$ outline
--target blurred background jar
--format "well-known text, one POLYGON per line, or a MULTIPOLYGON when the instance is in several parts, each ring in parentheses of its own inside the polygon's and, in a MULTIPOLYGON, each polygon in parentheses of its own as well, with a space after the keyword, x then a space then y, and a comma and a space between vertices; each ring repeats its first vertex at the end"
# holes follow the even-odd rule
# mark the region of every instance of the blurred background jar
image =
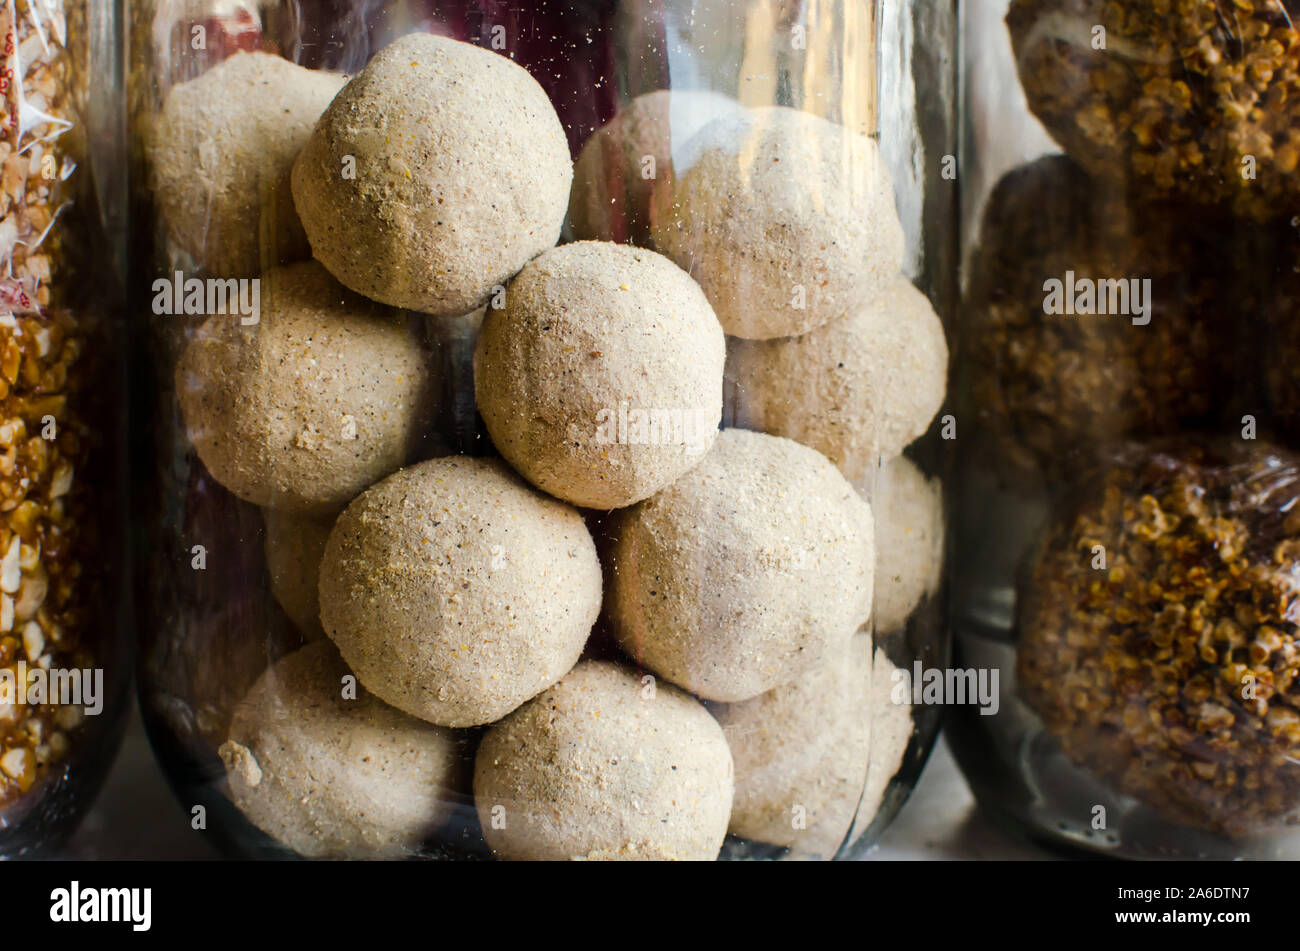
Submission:
POLYGON ((131 3, 132 279, 151 354, 137 394, 152 442, 140 479, 141 702, 152 742, 181 800, 232 855, 329 857, 828 858, 862 853, 902 806, 934 741, 939 708, 912 704, 908 676, 945 664, 941 412, 949 359, 942 317, 955 304, 955 7, 945 4, 746 2, 147 2, 131 3))
POLYGON ((130 695, 129 582, 126 567, 124 452, 126 429, 122 253, 125 182, 120 12, 113 3, 15 1, 0 11, 4 63, 0 85, 4 105, 0 152, 0 857, 49 855, 67 838, 89 806, 116 752, 130 695))
POLYGON ((1295 857, 1300 688, 1295 684, 1296 624, 1300 621, 1293 344, 1297 237, 1295 89, 1298 33, 1277 3, 1239 3, 1226 20, 1220 4, 1100 3, 971 3, 964 10, 963 303, 953 393, 959 421, 953 589, 957 664, 999 672, 1003 698, 995 716, 963 708, 950 723, 955 751, 984 807, 1039 839, 1125 857, 1295 857))

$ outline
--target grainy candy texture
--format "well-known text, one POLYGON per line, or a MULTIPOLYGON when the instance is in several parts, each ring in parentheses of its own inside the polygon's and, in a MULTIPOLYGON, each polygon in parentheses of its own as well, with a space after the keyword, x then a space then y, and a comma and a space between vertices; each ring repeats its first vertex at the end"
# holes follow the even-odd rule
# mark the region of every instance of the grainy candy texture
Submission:
POLYGON ((584 662, 551 688, 487 731, 476 756, 474 794, 484 835, 499 857, 518 860, 714 860, 725 838, 732 801, 734 777, 732 758, 721 728, 700 702, 667 684, 645 680, 629 669, 606 662, 584 662))
POLYGON ((299 632, 309 640, 324 637, 319 618, 318 577, 320 563, 332 525, 331 520, 267 510, 263 514, 265 530, 264 549, 272 593, 299 632))
POLYGON ((1021 587, 1017 674, 1024 697, 1071 758, 1177 823, 1239 838, 1296 815, 1300 800, 1300 681, 1300 459, 1265 444, 1235 440, 1216 446, 1190 444, 1124 451, 1053 524, 1021 587))
POLYGON ((881 458, 894 458, 927 430, 945 398, 948 372, 948 350, 942 323, 925 296, 904 278, 897 275, 876 294, 850 312, 802 336, 762 341, 731 340, 728 375, 735 388, 736 424, 795 440, 823 452, 849 479, 860 480, 874 470, 881 458))
POLYGON ((341 288, 318 263, 306 262, 269 271, 262 279, 260 323, 245 327, 238 316, 213 315, 200 327, 182 355, 176 370, 176 389, 188 432, 205 466, 226 489, 255 504, 298 512, 324 513, 337 510, 364 488, 404 464, 427 430, 433 400, 428 354, 402 318, 341 288))
POLYGON ((922 600, 938 588, 943 567, 944 533, 942 488, 938 479, 928 479, 907 457, 899 457, 881 468, 874 481, 875 494, 871 501, 876 520, 877 567, 873 615, 875 632, 883 634, 901 630, 922 600))
POLYGON ((494 722, 554 683, 576 663, 601 607, 601 570, 593 541, 578 511, 531 488, 499 461, 451 455, 404 469, 363 493, 340 516, 326 545, 320 576, 321 621, 362 683, 383 700, 414 715, 447 726, 470 726, 494 722))
POLYGON ((735 429, 723 431, 703 462, 666 489, 621 514, 612 551, 610 605, 615 635, 629 658, 703 698, 726 701, 744 700, 793 679, 854 634, 870 614, 875 558, 871 509, 823 456, 790 440, 735 429))
POLYGON ((732 751, 736 770, 736 791, 729 831, 736 836, 792 848, 793 854, 805 858, 833 858, 852 825, 867 781, 870 750, 871 700, 871 636, 862 634, 839 646, 829 657, 792 681, 744 702, 724 705, 716 713, 732 751))
POLYGON ((413 851, 446 820, 453 793, 462 780, 460 741, 453 732, 416 719, 385 705, 359 687, 354 698, 344 698, 344 678, 349 672, 330 643, 321 640, 282 659, 261 676, 234 714, 229 739, 220 748, 233 802, 255 826, 300 855, 316 858, 401 858, 413 851))
POLYGON ((1232 321, 1249 310, 1258 290, 1232 278, 1237 269, 1249 273, 1245 247, 1221 247, 1214 236, 1220 232, 1179 205, 1147 209, 1130 204, 1124 193, 1090 181, 1072 161, 1055 155, 1015 169, 998 183, 986 206, 965 307, 970 330, 964 335, 972 408, 981 430, 992 434, 999 456, 998 467, 1013 482, 1037 472, 1067 473, 1094 459, 1099 448, 1116 439, 1167 434, 1192 425, 1211 412, 1222 398, 1230 368, 1232 321), (1044 313, 1047 280, 1065 281, 1069 273, 1088 281, 1150 280, 1150 323, 1134 324, 1132 315, 1044 313))
POLYGON ((569 227, 577 239, 621 241, 643 246, 650 244, 650 225, 654 190, 671 183, 675 170, 673 158, 699 129, 713 119, 742 113, 743 107, 731 97, 712 92, 664 89, 638 96, 586 142, 575 164, 573 188, 569 208, 569 227))
POLYGON ((442 37, 411 33, 385 47, 329 106, 293 168, 293 196, 315 255, 343 284, 373 300, 442 316, 461 316, 481 306, 534 256, 556 243, 566 212, 573 172, 564 131, 544 90, 522 67, 495 53, 442 37))
POLYGON ((550 494, 584 507, 607 509, 625 507, 658 491, 697 463, 712 444, 721 418, 725 337, 704 294, 686 273, 655 252, 611 243, 579 242, 547 251, 530 263, 510 285, 504 309, 489 308, 479 337, 474 378, 478 408, 498 450, 527 479, 550 494))
POLYGON ((172 241, 204 271, 225 277, 251 277, 276 264, 305 259, 311 255, 306 235, 295 211, 290 186, 291 167, 325 108, 347 81, 344 75, 302 68, 276 55, 257 52, 236 54, 195 79, 174 87, 168 94, 148 144, 154 189, 172 241))
POLYGON ((1269 0, 1013 0, 1007 19, 1021 79, 1031 108, 1070 156, 1100 178, 1129 183, 1147 197, 1188 199, 1201 203, 1230 203, 1240 214, 1260 218, 1291 215, 1300 209, 1300 176, 1295 175, 1300 150, 1300 37, 1286 3, 1269 0), (1096 48, 1096 26, 1104 27, 1104 48, 1096 48))
POLYGON ((814 115, 783 107, 771 107, 709 122, 688 144, 678 163, 687 166, 655 200, 654 245, 698 279, 728 334, 753 340, 804 334, 864 303, 896 278, 902 263, 904 240, 889 173, 874 141, 814 115))

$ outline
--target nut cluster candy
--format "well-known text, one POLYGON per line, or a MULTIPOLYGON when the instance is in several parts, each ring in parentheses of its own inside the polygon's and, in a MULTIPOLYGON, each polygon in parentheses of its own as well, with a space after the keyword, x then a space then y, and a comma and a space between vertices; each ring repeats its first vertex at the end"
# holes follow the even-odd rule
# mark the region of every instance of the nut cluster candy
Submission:
POLYGON ((1013 0, 1007 19, 1020 76, 1031 109, 1071 157, 1100 179, 1133 185, 1148 198, 1189 200, 1201 204, 1228 204, 1245 217, 1267 218, 1300 212, 1300 180, 1295 173, 1300 151, 1296 128, 1300 110, 1300 34, 1286 5, 1272 0, 1177 0, 1013 0))
POLYGON ((1300 750, 1300 516, 1294 503, 1300 491, 1300 457, 1264 444, 1230 438, 1222 443, 1177 443, 1153 449, 1137 446, 1119 452, 1053 524, 1022 587, 1017 675, 1022 693, 1070 757, 1176 823, 1234 836, 1295 815, 1300 805, 1300 782, 1293 767, 1300 750))

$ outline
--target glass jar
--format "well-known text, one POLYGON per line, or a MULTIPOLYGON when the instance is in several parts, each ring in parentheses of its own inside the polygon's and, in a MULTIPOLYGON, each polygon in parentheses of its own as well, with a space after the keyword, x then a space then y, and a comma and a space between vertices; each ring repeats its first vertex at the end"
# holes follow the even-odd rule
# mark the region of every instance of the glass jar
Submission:
POLYGON ((955 414, 963 428, 956 455, 953 588, 957 666, 998 672, 1003 697, 996 712, 965 707, 950 724, 954 748, 980 801, 1018 828, 1046 841, 1122 857, 1295 858, 1300 688, 1294 681, 1300 581, 1296 432, 1290 421, 1296 236, 1295 145, 1287 126, 1296 32, 1277 4, 1239 3, 1229 26, 1214 3, 1079 2, 1066 5, 1016 0, 965 6, 962 345, 954 376, 955 414))
POLYGON ((121 246, 125 193, 120 24, 111 3, 19 1, 0 11, 4 63, 0 75, 4 133, 0 137, 0 493, 0 858, 49 856, 65 841, 91 803, 115 755, 130 697, 129 580, 126 570, 125 423, 121 246))
POLYGON ((943 314, 954 295, 955 12, 950 5, 631 0, 615 2, 162 3, 134 0, 130 91, 138 255, 132 269, 151 343, 152 445, 142 550, 142 707, 155 748, 187 811, 233 855, 335 857, 826 858, 861 854, 902 806, 935 737, 938 708, 912 704, 902 676, 944 662, 940 408, 948 376, 943 314))

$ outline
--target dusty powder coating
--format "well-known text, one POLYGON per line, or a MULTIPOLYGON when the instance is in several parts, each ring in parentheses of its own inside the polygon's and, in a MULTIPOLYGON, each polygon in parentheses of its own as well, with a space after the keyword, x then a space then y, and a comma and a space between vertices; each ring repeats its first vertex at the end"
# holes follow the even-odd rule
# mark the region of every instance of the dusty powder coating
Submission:
MULTIPOLYGON (((86 569, 86 554, 96 543, 93 512, 102 499, 91 498, 84 476, 94 459, 97 433, 82 414, 86 397, 94 395, 94 371, 86 343, 94 328, 89 313, 72 308, 78 285, 73 268, 84 250, 62 224, 74 190, 86 187, 85 173, 72 174, 73 164, 84 146, 79 114, 84 106, 85 81, 72 64, 85 61, 85 9, 72 3, 57 24, 26 0, 0 11, 0 42, 12 31, 14 43, 3 64, 14 71, 2 88, 5 116, 0 144, 0 263, 6 277, 0 282, 0 666, 16 677, 18 663, 52 669, 95 668, 98 657, 88 614, 94 571, 86 569), (46 114, 20 126, 14 122, 21 104, 46 114), (43 42, 35 20, 39 16, 49 34, 43 42)), ((8 804, 55 771, 75 744, 83 710, 72 704, 18 704, 0 695, 0 805, 8 804)))
POLYGON ((1172 445, 1154 450, 1127 448, 1052 527, 1021 584, 1017 673, 1023 696, 1072 759, 1177 823, 1237 837, 1260 831, 1269 824, 1294 819, 1300 800, 1300 681, 1300 458, 1263 444, 1233 440, 1220 446, 1172 445), (1097 568, 1098 545, 1104 550, 1105 568, 1097 568))
POLYGON ((874 481, 875 494, 871 501, 876 520, 877 565, 873 613, 874 630, 879 634, 887 634, 903 628, 918 605, 938 588, 943 568, 944 530, 942 488, 938 479, 928 479, 909 459, 900 456, 881 468, 874 481))
POLYGON ((578 511, 535 490, 499 461, 449 455, 402 470, 363 493, 342 513, 331 533, 322 562, 319 592, 323 627, 362 682, 381 699, 413 715, 447 726, 463 727, 494 722, 557 681, 577 662, 600 609, 603 582, 595 545, 578 511))
POLYGON ((228 740, 219 748, 234 803, 255 826, 302 856, 321 858, 400 858, 414 851, 448 817, 453 793, 463 780, 461 739, 452 731, 418 720, 380 702, 360 687, 344 697, 349 672, 330 643, 323 641, 307 646, 279 661, 261 676, 235 711, 228 740))
POLYGON ((617 640, 630 658, 698 696, 719 701, 741 701, 793 679, 858 630, 870 614, 875 558, 871 509, 827 459, 813 450, 786 439, 736 429, 722 430, 713 449, 698 466, 659 493, 620 514, 610 564, 610 612, 617 640))
POLYGON ((520 860, 715 860, 726 835, 734 788, 734 766, 722 729, 698 701, 678 689, 615 664, 589 661, 578 665, 560 682, 488 730, 477 752, 474 779, 475 801, 486 840, 499 857, 520 860))
POLYGON ((994 465, 1011 482, 1020 483, 1037 473, 1066 474, 1095 457, 1098 448, 1117 438, 1164 435, 1194 424, 1217 407, 1231 370, 1232 319, 1250 308, 1249 297, 1258 290, 1232 280, 1233 260, 1185 206, 1134 207, 1122 193, 1089 179, 1068 159, 1055 155, 1015 169, 997 184, 986 206, 965 305, 970 330, 964 337, 969 396, 980 430, 991 435, 997 454, 994 465), (1087 280, 1151 279, 1150 323, 1135 325, 1130 315, 1045 314, 1045 281, 1065 279, 1067 271, 1087 280))
POLYGON ((1020 75, 1031 108, 1069 155, 1098 177, 1133 185, 1148 197, 1185 199, 1200 203, 1229 203, 1242 215, 1259 218, 1293 215, 1300 207, 1300 178, 1295 174, 1300 156, 1300 36, 1289 3, 1266 0, 1014 0, 1007 18, 1020 75), (1095 48, 1097 25, 1104 28, 1104 48, 1095 48))
POLYGON ((213 315, 199 328, 179 360, 175 373, 178 398, 189 435, 206 467, 223 486, 241 498, 262 506, 318 515, 336 512, 359 492, 405 463, 425 435, 434 406, 429 355, 401 315, 343 290, 317 262, 304 262, 269 271, 262 279, 262 310, 259 324, 245 327, 237 317, 213 315))
POLYGON ((310 258, 310 247, 293 205, 289 178, 293 163, 322 113, 347 80, 344 75, 302 68, 275 54, 239 52, 195 79, 174 87, 168 94, 148 145, 153 185, 172 241, 204 272, 225 277, 255 277, 266 267, 310 258))
POLYGON ((698 463, 713 443, 721 417, 725 346, 723 332, 703 292, 685 272, 655 252, 604 242, 578 242, 547 251, 529 263, 509 286, 504 309, 488 309, 476 349, 474 379, 478 408, 498 450, 515 469, 544 491, 577 505, 603 510, 625 507, 650 496, 698 463))
POLYGON ((709 123, 687 144, 671 186, 656 194, 652 232, 654 246, 691 273, 702 286, 728 335, 762 340, 806 333, 868 300, 898 275, 905 242, 890 177, 875 141, 822 118, 783 106, 753 110, 709 123))
POLYGON ((330 105, 293 167, 293 197, 315 255, 344 285, 377 301, 441 316, 460 316, 480 307, 533 257, 557 242, 566 213, 573 170, 563 128, 544 90, 522 67, 495 53, 441 37, 413 34, 398 39, 378 53, 330 105))
POLYGON ((802 336, 760 341, 730 340, 728 378, 733 388, 736 424, 795 440, 823 452, 851 480, 861 480, 874 470, 881 458, 894 458, 927 430, 945 398, 948 372, 948 350, 942 323, 925 296, 905 278, 897 275, 866 302, 802 336))
POLYGON ((737 100, 719 93, 664 89, 638 96, 586 142, 575 164, 573 189, 570 198, 568 224, 574 236, 581 240, 623 241, 642 246, 649 246, 654 189, 669 187, 675 171, 673 157, 697 131, 713 119, 739 114, 744 110, 737 100))

